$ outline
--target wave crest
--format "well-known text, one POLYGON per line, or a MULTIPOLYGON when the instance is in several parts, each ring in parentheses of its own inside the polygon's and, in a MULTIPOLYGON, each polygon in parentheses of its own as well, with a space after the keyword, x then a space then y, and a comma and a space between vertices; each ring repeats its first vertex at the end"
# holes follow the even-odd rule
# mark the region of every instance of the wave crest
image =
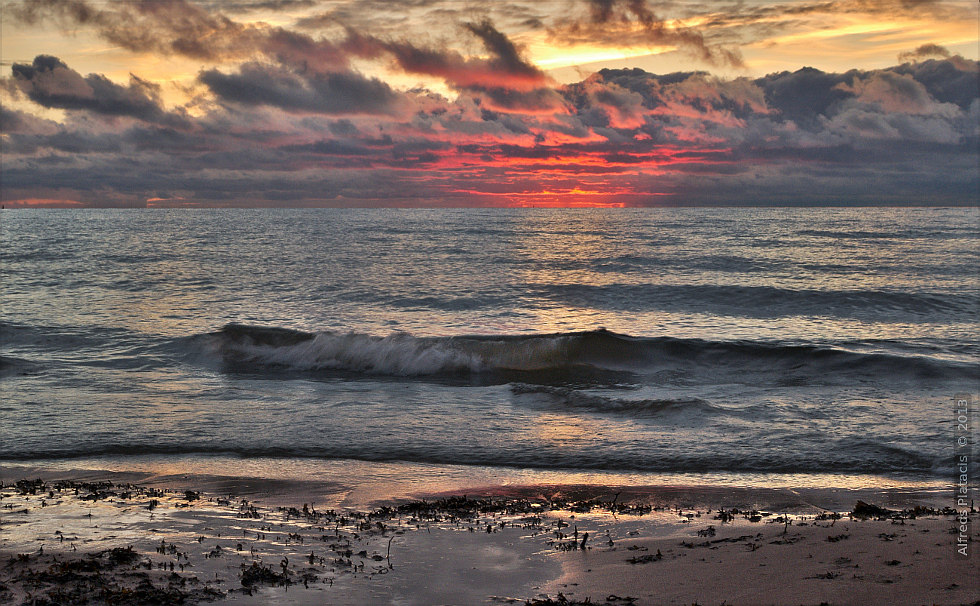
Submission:
POLYGON ((192 338, 205 340, 205 352, 238 369, 311 371, 328 370, 398 376, 420 376, 453 374, 498 373, 504 379, 519 381, 530 380, 529 373, 563 381, 614 382, 625 374, 679 373, 697 381, 706 377, 749 382, 795 379, 805 383, 835 381, 844 376, 892 376, 897 380, 950 379, 977 378, 975 366, 918 355, 856 351, 825 346, 735 341, 711 341, 665 337, 633 337, 604 330, 536 335, 417 337, 401 332, 382 337, 353 332, 307 332, 288 329, 229 324, 216 332, 192 338))
POLYGON ((331 332, 311 333, 275 328, 254 327, 231 324, 211 336, 211 344, 225 360, 238 364, 246 363, 307 371, 327 369, 410 376, 465 371, 479 371, 482 366, 481 360, 437 341, 419 339, 403 333, 396 333, 382 338, 358 333, 339 333, 331 332))

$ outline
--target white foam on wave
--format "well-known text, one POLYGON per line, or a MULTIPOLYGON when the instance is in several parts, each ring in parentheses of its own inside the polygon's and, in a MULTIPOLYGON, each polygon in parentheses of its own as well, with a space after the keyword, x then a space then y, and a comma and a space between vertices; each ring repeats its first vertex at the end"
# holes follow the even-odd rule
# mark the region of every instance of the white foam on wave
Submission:
POLYGON ((451 338, 447 340, 453 347, 476 356, 483 361, 484 366, 500 370, 532 371, 566 367, 579 362, 575 345, 576 337, 572 335, 549 335, 514 339, 495 339, 451 338))
POLYGON ((192 338, 192 358, 203 354, 205 364, 214 361, 306 371, 328 369, 398 376, 417 376, 452 373, 569 371, 586 369, 644 374, 677 371, 683 376, 704 377, 710 382, 735 380, 772 382, 805 381, 847 381, 851 375, 891 375, 897 380, 940 378, 976 378, 976 366, 929 358, 819 346, 740 341, 722 342, 666 338, 637 338, 601 330, 585 332, 533 335, 418 337, 402 332, 379 336, 355 332, 302 332, 288 329, 237 325, 228 325, 220 331, 192 338))
POLYGON ((514 339, 510 338, 497 339, 468 337, 417 337, 404 333, 396 333, 383 337, 351 332, 345 333, 321 332, 298 342, 270 343, 250 338, 232 338, 218 334, 217 353, 238 361, 303 370, 330 369, 405 376, 497 370, 532 371, 564 367, 575 363, 576 351, 574 337, 558 335, 514 339))
POLYGON ((275 366, 283 366, 299 370, 335 369, 408 376, 464 371, 479 371, 484 364, 477 356, 445 346, 440 342, 428 343, 405 334, 394 334, 384 337, 377 337, 356 333, 319 333, 314 338, 295 344, 279 346, 250 344, 237 342, 229 346, 233 352, 247 360, 275 366))

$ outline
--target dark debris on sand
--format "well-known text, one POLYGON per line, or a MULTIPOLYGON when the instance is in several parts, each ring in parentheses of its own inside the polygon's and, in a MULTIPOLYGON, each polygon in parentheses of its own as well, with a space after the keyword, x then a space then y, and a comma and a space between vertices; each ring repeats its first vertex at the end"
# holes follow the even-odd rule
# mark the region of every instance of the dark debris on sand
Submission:
POLYGON ((250 589, 255 586, 261 585, 276 586, 284 586, 290 584, 288 570, 284 565, 283 572, 279 573, 275 572, 270 566, 257 562, 252 562, 251 566, 247 567, 243 566, 240 579, 243 587, 250 589))
MULTIPOLYGON (((151 569, 151 563, 130 548, 113 548, 99 553, 61 559, 56 554, 50 556, 22 554, 10 558, 4 567, 5 580, 24 589, 26 593, 22 606, 86 605, 141 606, 164 606, 194 604, 221 598, 224 594, 208 587, 186 587, 198 584, 197 578, 189 578, 173 573, 167 577, 154 579, 145 571, 151 569)), ((0 586, 0 597, 6 602, 14 597, 7 584, 0 586)))
POLYGON ((633 605, 637 599, 632 597, 622 597, 614 595, 610 595, 600 602, 593 602, 590 597, 582 601, 567 598, 560 591, 555 598, 548 597, 531 599, 525 602, 525 606, 612 606, 614 605, 627 606, 633 605))
POLYGON ((920 516, 950 516, 957 515, 957 510, 949 507, 945 507, 941 509, 921 506, 916 506, 915 508, 898 511, 885 508, 859 500, 858 499, 849 517, 863 520, 870 519, 882 519, 897 520, 914 519, 920 516))
MULTIPOLYGON (((546 531, 545 511, 596 512, 639 515, 674 509, 619 501, 620 492, 610 498, 574 499, 501 497, 489 498, 448 497, 382 507, 370 512, 318 510, 310 506, 278 508, 277 513, 295 526, 274 528, 270 512, 242 499, 236 515, 252 524, 235 543, 226 538, 224 547, 217 541, 205 558, 237 554, 247 560, 249 540, 266 540, 266 534, 310 552, 291 564, 286 556, 271 566, 255 559, 243 562, 238 577, 242 588, 222 592, 195 577, 174 572, 175 563, 182 573, 189 563, 188 554, 162 539, 156 553, 175 558, 168 563, 170 575, 161 561, 154 576, 152 561, 131 547, 110 549, 94 554, 22 554, 0 563, 0 603, 19 603, 31 606, 55 604, 188 605, 214 600, 239 591, 250 595, 261 587, 287 587, 294 584, 329 583, 332 587, 334 578, 346 574, 371 576, 385 574, 395 568, 390 558, 392 539, 410 529, 444 522, 474 532, 496 532, 507 525, 519 525, 536 533, 546 531), (368 538, 388 546, 369 553, 364 547, 368 538), (309 525, 305 532, 298 531, 303 522, 309 525)), ((199 492, 161 490, 126 484, 63 481, 47 484, 40 479, 16 482, 16 491, 42 501, 64 495, 87 501, 109 500, 154 509, 164 502, 173 507, 189 507, 191 502, 213 500, 199 492)), ((858 500, 849 517, 856 519, 889 519, 896 523, 919 516, 956 514, 950 509, 937 510, 921 507, 896 512, 858 500)), ((558 519, 555 539, 548 543, 558 550, 589 549, 589 534, 558 519)), ((526 601, 527 606, 573 606, 581 604, 633 604, 636 598, 611 595, 598 601, 571 599, 560 593, 556 597, 542 596, 526 601)), ((739 517, 758 523, 771 513, 722 508, 713 519, 724 525, 739 517)), ((698 531, 701 543, 681 543, 686 547, 712 547, 715 542, 756 540, 750 536, 712 540, 714 525, 698 531)), ((659 553, 640 555, 627 560, 630 564, 651 565, 664 557, 659 553)), ((836 522, 843 515, 828 512, 815 519, 836 522)), ((703 514, 675 511, 689 521, 703 514)), ((848 538, 845 534, 826 538, 832 542, 848 538)), ((779 517, 772 522, 789 524, 789 517, 779 517)), ((217 499, 219 505, 233 506, 230 500, 217 499)), ((791 536, 780 540, 791 544, 791 536)))

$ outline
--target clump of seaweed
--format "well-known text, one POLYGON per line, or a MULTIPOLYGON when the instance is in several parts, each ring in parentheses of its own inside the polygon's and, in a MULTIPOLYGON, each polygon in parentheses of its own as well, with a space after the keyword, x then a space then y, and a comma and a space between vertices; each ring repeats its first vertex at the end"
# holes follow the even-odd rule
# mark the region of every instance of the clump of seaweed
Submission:
POLYGON ((130 572, 119 578, 105 573, 115 567, 143 564, 142 559, 132 548, 116 548, 84 557, 62 560, 39 556, 21 555, 9 562, 6 570, 10 580, 23 587, 30 587, 32 596, 29 603, 33 605, 52 604, 134 606, 168 606, 214 600, 223 597, 224 593, 208 587, 185 591, 186 579, 173 573, 164 584, 154 583, 145 572, 130 572), (135 579, 135 584, 124 582, 128 579, 135 579), (26 565, 14 570, 15 564, 26 565))
POLYGON ((854 508, 850 515, 855 518, 863 519, 874 518, 884 518, 889 516, 894 513, 893 511, 859 500, 856 503, 854 508))
POLYGON ((108 561, 109 565, 114 567, 124 565, 131 566, 141 560, 140 555, 134 551, 132 545, 125 548, 114 548, 100 553, 99 556, 104 558, 108 561))
POLYGON ((250 589, 257 585, 265 585, 284 586, 290 584, 287 568, 284 565, 282 573, 275 572, 270 566, 257 562, 252 562, 251 566, 247 567, 243 567, 240 577, 242 586, 248 589, 250 589))
MULTIPOLYGON (((570 599, 559 592, 555 598, 548 597, 531 599, 525 602, 525 606, 597 606, 598 603, 593 602, 590 597, 583 600, 570 599)), ((619 596, 612 594, 605 598, 601 603, 608 605, 620 604, 628 606, 636 603, 636 598, 627 596, 619 596)))

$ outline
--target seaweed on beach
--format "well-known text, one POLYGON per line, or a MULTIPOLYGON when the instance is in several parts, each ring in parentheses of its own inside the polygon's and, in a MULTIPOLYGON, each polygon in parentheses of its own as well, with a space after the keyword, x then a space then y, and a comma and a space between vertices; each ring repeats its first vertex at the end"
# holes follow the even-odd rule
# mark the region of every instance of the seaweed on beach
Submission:
POLYGON ((887 517, 894 513, 893 511, 859 500, 858 499, 851 514, 852 517, 862 519, 887 517))
POLYGON ((937 508, 918 505, 913 508, 899 510, 892 510, 858 500, 855 505, 852 511, 849 515, 853 518, 865 520, 869 518, 898 520, 915 519, 922 516, 955 516, 960 512, 950 507, 937 508))
POLYGON ((17 481, 15 485, 21 495, 32 495, 37 494, 38 491, 43 491, 45 488, 44 480, 38 479, 33 480, 23 479, 17 481))
POLYGON ((526 514, 534 512, 539 508, 526 499, 472 499, 465 496, 453 496, 430 502, 425 500, 417 501, 400 505, 394 508, 381 508, 371 515, 378 517, 385 515, 392 518, 392 514, 410 515, 421 520, 439 521, 445 519, 471 519, 481 515, 497 514, 512 515, 526 514))
POLYGON ((224 595, 208 586, 189 591, 185 590, 186 579, 173 573, 165 583, 154 583, 146 572, 127 572, 117 576, 106 574, 116 568, 141 563, 141 557, 130 548, 117 548, 95 554, 63 560, 52 557, 18 557, 7 564, 8 571, 15 563, 24 565, 10 575, 9 580, 23 587, 32 588, 28 604, 35 606, 70 604, 80 606, 102 604, 117 606, 178 606, 216 600, 224 595))
POLYGON ((559 591, 555 598, 548 597, 531 599, 525 602, 525 606, 598 606, 602 604, 609 606, 614 605, 623 605, 628 606, 636 602, 636 598, 627 596, 618 596, 614 594, 609 595, 602 602, 593 602, 590 597, 582 600, 569 599, 559 591))
MULTIPOLYGON (((50 502, 43 516, 52 512, 51 503, 66 507, 85 499, 85 495, 119 494, 112 504, 154 521, 148 510, 188 507, 188 499, 199 500, 202 514, 210 512, 208 503, 218 503, 229 514, 250 519, 238 527, 239 537, 223 528, 205 528, 190 548, 158 534, 160 526, 154 522, 153 544, 122 547, 62 558, 85 533, 55 531, 40 548, 0 563, 0 603, 34 604, 194 604, 221 596, 266 591, 283 591, 297 585, 330 584, 342 577, 371 579, 395 570, 390 558, 398 556, 399 537, 406 533, 437 528, 491 534, 509 527, 532 529, 521 536, 547 537, 547 544, 558 551, 587 550, 607 544, 615 550, 610 533, 597 543, 595 530, 578 529, 584 520, 567 512, 594 511, 618 513, 641 510, 608 493, 601 499, 565 500, 536 491, 528 498, 500 495, 477 498, 456 496, 383 506, 372 511, 318 510, 311 504, 272 508, 258 506, 243 499, 216 499, 197 491, 153 489, 105 482, 44 484, 41 480, 25 480, 16 490, 28 493, 20 501, 43 504, 56 491, 66 497, 50 502), (192 565, 189 555, 208 559, 223 558, 219 568, 208 568, 203 580, 174 573, 192 565), (148 559, 145 551, 169 557, 148 559), (23 592, 30 591, 29 601, 24 601, 23 592)), ((812 545, 848 540, 849 534, 818 530, 808 535, 786 531, 797 517, 735 508, 686 512, 674 506, 665 509, 680 516, 679 524, 703 517, 704 526, 688 529, 694 538, 679 544, 686 549, 717 549, 721 543, 737 543, 751 552, 766 545, 791 545, 809 537, 812 545), (724 525, 742 516, 748 521, 787 525, 780 537, 770 541, 761 533, 728 537, 721 525, 707 522, 712 517, 724 525)), ((650 554, 645 547, 632 546, 619 561, 642 568, 660 568, 688 554, 678 550, 650 554)), ((554 597, 540 595, 525 602, 531 606, 633 603, 630 598, 559 594, 554 597)), ((859 501, 852 516, 868 512, 897 524, 911 517, 947 513, 923 507, 895 512, 859 501)), ((795 525, 832 528, 841 514, 820 514, 814 520, 830 520, 829 524, 803 523, 801 517, 795 525)), ((86 503, 81 512, 105 513, 114 509, 107 504, 97 509, 86 503)), ((900 560, 883 560, 885 566, 912 566, 905 556, 900 560)), ((900 535, 880 533, 877 540, 888 541, 900 535)), ((11 486, 5 494, 15 497, 11 486)))
POLYGON ((141 559, 139 554, 134 551, 132 546, 125 548, 115 548, 100 553, 99 556, 106 558, 111 566, 129 565, 133 565, 141 559))
POLYGON ((559 591, 555 599, 549 597, 532 599, 525 602, 526 606, 582 606, 587 605, 592 606, 593 604, 590 598, 586 598, 584 601, 570 600, 559 591))
POLYGON ((248 589, 258 585, 284 586, 290 584, 288 573, 286 566, 284 564, 282 573, 275 572, 270 566, 258 562, 254 562, 248 567, 243 567, 240 577, 242 586, 248 589))
POLYGON ((659 549, 656 554, 644 554, 639 556, 635 556, 625 560, 629 563, 634 565, 639 564, 644 564, 652 562, 659 561, 663 559, 662 554, 659 549))

